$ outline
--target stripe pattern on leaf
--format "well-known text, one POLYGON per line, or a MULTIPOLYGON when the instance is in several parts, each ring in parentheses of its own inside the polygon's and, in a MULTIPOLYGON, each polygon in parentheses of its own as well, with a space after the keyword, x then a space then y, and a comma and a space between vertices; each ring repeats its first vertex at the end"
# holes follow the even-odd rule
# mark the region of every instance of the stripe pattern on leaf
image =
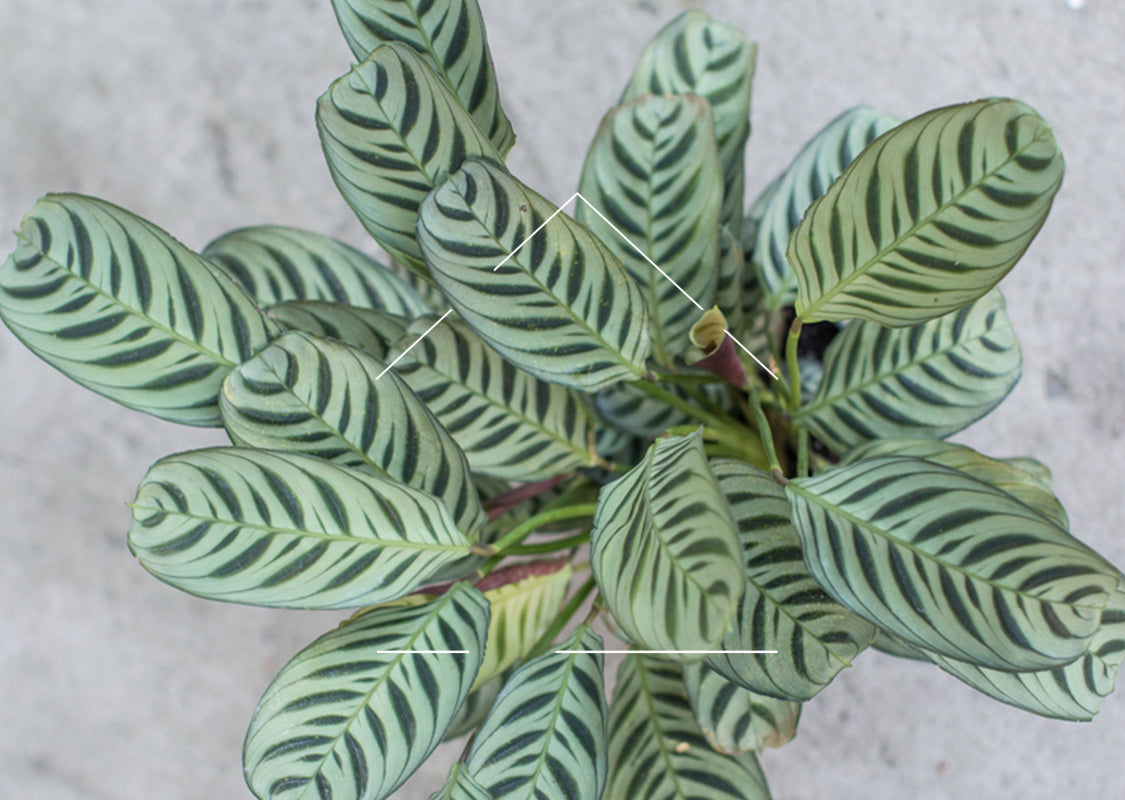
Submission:
POLYGON ((813 398, 794 417, 831 448, 839 452, 871 440, 896 437, 941 438, 961 430, 996 407, 1014 387, 1021 374, 1022 356, 999 291, 992 291, 977 301, 945 316, 909 328, 893 329, 869 321, 853 321, 830 344, 825 354, 823 377, 813 398))
POLYGON ((241 446, 306 453, 346 466, 364 469, 441 498, 462 531, 474 539, 487 520, 476 491, 465 455, 433 415, 398 376, 389 371, 380 378, 385 364, 367 353, 338 342, 298 332, 287 333, 227 377, 220 400, 225 423, 232 440, 241 446))
POLYGON ((320 301, 289 301, 274 306, 266 313, 286 329, 306 332, 322 338, 333 339, 369 353, 377 358, 385 360, 390 349, 404 334, 410 322, 406 318, 385 312, 320 301))
POLYGON ((589 391, 642 375, 650 349, 647 308, 639 288, 609 249, 585 227, 559 212, 551 202, 526 187, 492 162, 472 158, 424 201, 419 219, 418 238, 433 277, 465 323, 508 360, 539 378, 589 391))
POLYGON ((797 314, 806 321, 840 320, 858 317, 893 327, 911 325, 948 313, 977 298, 994 286, 1022 255, 1042 225, 1062 179, 1063 161, 1049 126, 1029 107, 1011 99, 989 99, 930 111, 899 125, 870 144, 811 208, 790 239, 787 257, 796 273, 798 286, 797 314))
POLYGON ((431 795, 429 800, 492 800, 491 795, 471 777, 462 762, 458 761, 451 766, 450 773, 445 785, 439 790, 431 795))
POLYGON ((438 568, 468 554, 470 542, 456 526, 447 508, 438 499, 399 483, 342 467, 311 456, 233 448, 214 448, 169 456, 150 467, 132 505, 134 522, 129 532, 129 546, 144 568, 163 581, 192 594, 217 600, 286 608, 347 608, 391 601, 423 585, 438 568))
MULTIPOLYGON (((600 491, 591 536, 591 566, 599 587, 619 629, 633 642, 650 650, 689 651, 715 649, 730 624, 746 586, 735 524, 716 480, 708 468, 700 432, 691 435, 660 440, 651 447, 640 465, 600 491)), ((702 659, 702 655, 670 653, 667 658, 690 662, 702 659)))
POLYGON ((0 269, 0 317, 30 350, 80 384, 123 405, 175 422, 203 426, 221 425, 217 400, 220 384, 229 370, 261 349, 278 332, 239 285, 155 225, 105 201, 79 195, 49 195, 36 204, 17 234, 18 247, 0 269))
POLYGON ((246 782, 261 800, 284 800, 314 797, 382 800, 404 782, 435 748, 467 693, 480 663, 489 615, 487 603, 478 591, 461 583, 439 598, 420 605, 395 605, 367 610, 316 640, 287 664, 267 688, 250 723, 242 751, 246 782), (385 652, 402 650, 467 651, 463 653, 408 654, 385 652))
MULTIPOLYGON (((600 800, 607 775, 607 736, 608 712, 604 691, 604 655, 590 652, 550 652, 525 663, 514 672, 479 729, 464 763, 477 783, 485 787, 493 800, 536 800, 540 798, 565 798, 569 800, 600 800)), ((555 650, 580 651, 600 650, 604 646, 601 638, 582 625, 555 650)))
POLYGON ((705 664, 691 664, 684 667, 683 678, 686 691, 694 715, 704 735, 713 748, 719 752, 734 755, 782 746, 795 736, 801 704, 754 693, 728 680, 705 664))
POLYGON ((910 644, 982 666, 1008 670, 1035 670, 1060 666, 1085 653, 1099 626, 1103 608, 1118 579, 1101 558, 1081 546, 1065 531, 1010 495, 946 466, 902 456, 880 456, 828 471, 817 477, 790 481, 786 489, 808 568, 831 595, 858 614, 910 644))

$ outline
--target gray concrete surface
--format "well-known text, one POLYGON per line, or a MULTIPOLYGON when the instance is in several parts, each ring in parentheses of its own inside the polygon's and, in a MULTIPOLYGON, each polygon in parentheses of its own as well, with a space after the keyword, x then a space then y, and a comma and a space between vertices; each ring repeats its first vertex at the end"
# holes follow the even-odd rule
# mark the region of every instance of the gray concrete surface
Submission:
MULTIPOLYGON (((684 6, 700 7, 751 32, 761 44, 750 155, 749 190, 760 189, 818 126, 848 105, 865 102, 900 116, 983 95, 1014 95, 1034 105, 1054 125, 1068 162, 1067 180, 1039 240, 1003 285, 1024 350, 1024 380, 1001 409, 962 438, 994 455, 1035 454, 1051 465, 1075 532, 1120 565, 1125 565, 1125 501, 1118 476, 1125 463, 1121 309, 1125 303, 1125 161, 1120 150, 1125 121, 1125 10, 1114 0, 832 2, 737 0, 707 3, 483 0, 504 101, 520 137, 509 163, 522 178, 560 202, 573 191, 586 144, 648 37, 684 6)), ((270 612, 197 600, 164 586, 145 574, 125 550, 126 502, 149 463, 164 454, 222 440, 217 433, 175 427, 120 408, 70 383, 30 355, 3 329, 0 342, 0 797, 48 800, 247 798, 239 767, 240 737, 261 690, 287 658, 340 615, 270 612)), ((37 4, 0 0, 0 225, 10 231, 45 191, 79 191, 102 196, 147 216, 196 247, 228 228, 259 222, 298 224, 364 244, 364 234, 335 192, 321 159, 312 119, 314 99, 350 61, 326 0, 278 3, 255 0, 66 0, 37 4)), ((1039 719, 992 702, 932 668, 866 654, 805 710, 797 740, 763 759, 777 798, 1107 798, 1124 796, 1125 697, 1112 697, 1095 723, 1070 724, 1039 719)), ((425 798, 444 772, 447 758, 438 755, 398 797, 425 798)))

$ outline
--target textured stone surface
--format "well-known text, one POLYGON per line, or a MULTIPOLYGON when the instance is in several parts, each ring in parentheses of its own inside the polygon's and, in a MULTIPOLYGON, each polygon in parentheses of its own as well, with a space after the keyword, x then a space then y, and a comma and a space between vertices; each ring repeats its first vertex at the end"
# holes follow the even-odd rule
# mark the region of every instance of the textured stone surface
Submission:
MULTIPOLYGON (((239 766, 240 739, 260 691, 288 657, 341 615, 269 612, 196 600, 160 584, 141 570, 124 547, 128 500, 148 464, 165 453, 222 441, 218 433, 181 428, 126 411, 66 381, 0 329, 0 706, 0 796, 50 799, 246 797, 239 766)), ((1000 409, 961 438, 994 455, 1035 454, 1054 468, 1057 492, 1070 511, 1074 531, 1119 564, 1125 564, 1125 503, 1116 468, 1125 463, 1123 385, 1125 160, 1122 156, 1125 9, 1107 0, 1054 0, 850 2, 733 0, 695 5, 749 31, 760 43, 748 185, 751 196, 774 175, 818 127, 848 105, 867 103, 899 116, 985 95, 1014 95, 1034 105, 1053 125, 1069 164, 1065 184, 1041 237, 1003 286, 1024 351, 1024 380, 1000 409)), ((363 233, 335 191, 321 158, 312 118, 315 98, 350 61, 327 2, 73 0, 40 5, 3 0, 0 13, 0 225, 9 231, 47 190, 96 194, 147 216, 197 248, 226 229, 259 222, 299 224, 366 246, 363 233)), ((1111 698, 1095 723, 1080 725, 1042 720, 985 699, 935 669, 867 653, 804 712, 796 741, 763 759, 778 798, 1114 797, 1120 793, 1119 754, 1125 746, 1125 698, 1111 698)), ((509 164, 524 180, 560 202, 574 190, 586 144, 646 40, 687 3, 483 0, 503 99, 520 137, 509 164)), ((438 782, 456 746, 397 796, 423 799, 438 782)))

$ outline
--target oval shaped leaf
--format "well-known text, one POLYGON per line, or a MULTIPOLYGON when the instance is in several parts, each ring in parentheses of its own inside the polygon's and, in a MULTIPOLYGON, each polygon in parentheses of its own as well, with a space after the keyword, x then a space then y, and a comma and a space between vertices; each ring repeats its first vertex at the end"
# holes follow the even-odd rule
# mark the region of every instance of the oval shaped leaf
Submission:
POLYGON ((782 746, 795 737, 801 704, 754 693, 728 680, 705 664, 691 664, 684 667, 684 684, 693 713, 704 735, 713 748, 719 752, 734 755, 782 746))
POLYGON ((575 218, 598 236, 622 263, 647 296, 653 357, 665 366, 688 345, 687 335, 701 310, 712 305, 716 285, 719 250, 719 217, 722 198, 722 179, 710 107, 699 95, 661 96, 647 95, 611 110, 603 120, 585 160, 578 189, 587 203, 578 202, 575 218))
POLYGON ((322 146, 333 178, 339 190, 370 234, 390 255, 407 268, 426 274, 414 232, 419 206, 427 193, 468 156, 485 156, 499 160, 501 156, 446 84, 409 45, 393 42, 376 47, 368 58, 334 82, 318 101, 316 117, 322 146))
POLYGON ((929 111, 900 125, 872 142, 809 210, 790 240, 787 256, 798 282, 797 314, 806 321, 841 320, 858 317, 892 327, 911 325, 948 313, 979 297, 995 285, 1024 253, 1044 221, 1063 176, 1063 160, 1048 125, 1028 106, 1010 99, 989 99, 929 111))
POLYGON ((460 529, 474 539, 487 520, 476 491, 465 455, 433 415, 400 378, 386 369, 374 356, 341 343, 293 331, 284 335, 229 376, 223 387, 221 406, 227 430, 236 444, 265 449, 307 453, 350 467, 361 468, 436 496, 444 502, 460 529))
POLYGON ((583 466, 593 466, 596 460, 590 444, 594 422, 584 397, 576 390, 543 381, 509 363, 459 320, 446 319, 434 328, 436 317, 424 317, 412 325, 388 357, 397 373, 429 408, 462 448, 473 470, 510 480, 531 481, 547 479, 583 466))
POLYGON ((129 532, 129 546, 143 567, 161 580, 187 592, 211 599, 286 608, 349 608, 391 601, 423 585, 438 568, 468 554, 470 543, 439 499, 394 481, 352 470, 310 456, 235 448, 212 448, 170 456, 155 463, 148 471, 131 506, 135 520, 129 532))
POLYGON ((736 527, 718 485, 707 465, 701 434, 660 439, 648 451, 643 461, 624 476, 600 490, 591 537, 591 566, 604 600, 620 630, 632 641, 647 648, 669 651, 665 657, 681 661, 698 661, 704 656, 696 651, 714 649, 729 626, 745 587, 736 527))
POLYGON ((409 325, 409 319, 385 312, 320 301, 289 301, 274 306, 266 313, 288 330, 296 330, 335 340, 367 352, 380 359, 385 359, 390 349, 402 336, 409 325))
POLYGON ((491 162, 472 158, 430 195, 422 206, 417 234, 432 275, 464 322, 510 362, 545 380, 592 391, 623 379, 641 377, 650 346, 645 298, 618 260, 595 235, 491 162))
POLYGON ((515 671, 482 724, 465 759, 467 770, 480 785, 486 787, 492 799, 533 800, 540 798, 566 798, 570 800, 600 800, 607 774, 607 707, 604 691, 604 655, 588 651, 602 649, 603 640, 583 624, 556 650, 528 661, 515 671))
POLYGON ((734 459, 715 459, 709 464, 736 522, 745 566, 747 587, 731 627, 722 640, 721 649, 728 651, 777 650, 776 654, 731 652, 707 657, 707 664, 727 679, 755 693, 785 700, 806 700, 816 695, 872 641, 876 628, 833 600, 813 577, 803 559, 800 539, 790 520, 789 505, 784 489, 764 471, 734 459))
POLYGON ((1065 531, 1011 496, 949 467, 903 456, 880 456, 828 471, 817 477, 791 481, 786 488, 809 570, 836 600, 905 642, 981 666, 1010 670, 1034 670, 1063 665, 1084 653, 1099 626, 1102 610, 1117 579, 1099 557, 1077 544, 1065 531))
POLYGON ((897 437, 940 438, 958 432, 996 407, 1013 388, 1021 375, 1021 353, 999 292, 995 291, 954 313, 910 328, 893 329, 868 321, 855 321, 830 343, 825 354, 823 377, 813 398, 794 417, 836 452, 876 439, 897 437))
POLYGON ((36 204, 17 234, 18 247, 0 269, 0 318, 31 351, 80 384, 123 405, 174 422, 202 426, 221 425, 217 400, 221 383, 229 370, 261 349, 279 330, 255 305, 252 299, 233 281, 155 225, 105 201, 79 195, 49 195, 36 204))
POLYGON ((315 797, 382 800, 402 784, 438 745, 450 721, 467 694, 481 660, 489 615, 487 603, 477 590, 462 584, 425 604, 382 607, 366 611, 317 639, 288 663, 268 686, 251 720, 243 748, 244 773, 249 787, 261 800, 294 800, 315 797))

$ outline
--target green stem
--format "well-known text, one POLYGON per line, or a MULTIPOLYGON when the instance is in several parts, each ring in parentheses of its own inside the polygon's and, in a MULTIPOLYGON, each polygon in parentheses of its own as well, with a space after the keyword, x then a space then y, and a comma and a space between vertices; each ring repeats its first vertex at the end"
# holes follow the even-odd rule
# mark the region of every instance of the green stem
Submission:
POLYGON ((722 378, 712 374, 682 374, 676 373, 654 372, 652 376, 654 380, 664 383, 671 383, 686 386, 705 384, 718 383, 722 382, 722 378))
POLYGON ((540 527, 557 521, 588 517, 592 516, 596 508, 596 503, 586 503, 577 505, 565 506, 546 510, 529 518, 491 545, 490 554, 505 554, 510 547, 520 544, 524 539, 540 527))
POLYGON ((799 409, 801 401, 800 384, 800 376, 798 362, 798 344, 803 322, 800 317, 796 317, 791 325, 786 346, 786 360, 788 365, 789 381, 789 399, 788 404, 790 413, 794 413, 799 409))
POLYGON ((804 478, 808 477, 809 473, 809 433, 807 429, 803 427, 798 427, 797 432, 797 469, 796 473, 797 477, 804 478))
POLYGON ((579 534, 563 538, 523 545, 514 545, 504 551, 504 556, 515 555, 533 555, 570 549, 589 542, 590 531, 587 530, 579 534))
POLYGON ((668 405, 681 411, 691 417, 711 425, 722 425, 723 419, 694 405, 649 380, 634 381, 630 384, 650 396, 663 402, 668 405))
POLYGON ((783 486, 788 482, 780 465, 772 434, 772 430, 761 404, 760 389, 755 387, 752 391, 751 398, 751 409, 754 421, 759 433, 769 468, 775 480, 783 486))
POLYGON ((588 596, 596 587, 596 582, 594 576, 590 575, 555 618, 548 628, 533 646, 526 659, 534 658, 546 652, 559 634, 581 606, 588 596))

